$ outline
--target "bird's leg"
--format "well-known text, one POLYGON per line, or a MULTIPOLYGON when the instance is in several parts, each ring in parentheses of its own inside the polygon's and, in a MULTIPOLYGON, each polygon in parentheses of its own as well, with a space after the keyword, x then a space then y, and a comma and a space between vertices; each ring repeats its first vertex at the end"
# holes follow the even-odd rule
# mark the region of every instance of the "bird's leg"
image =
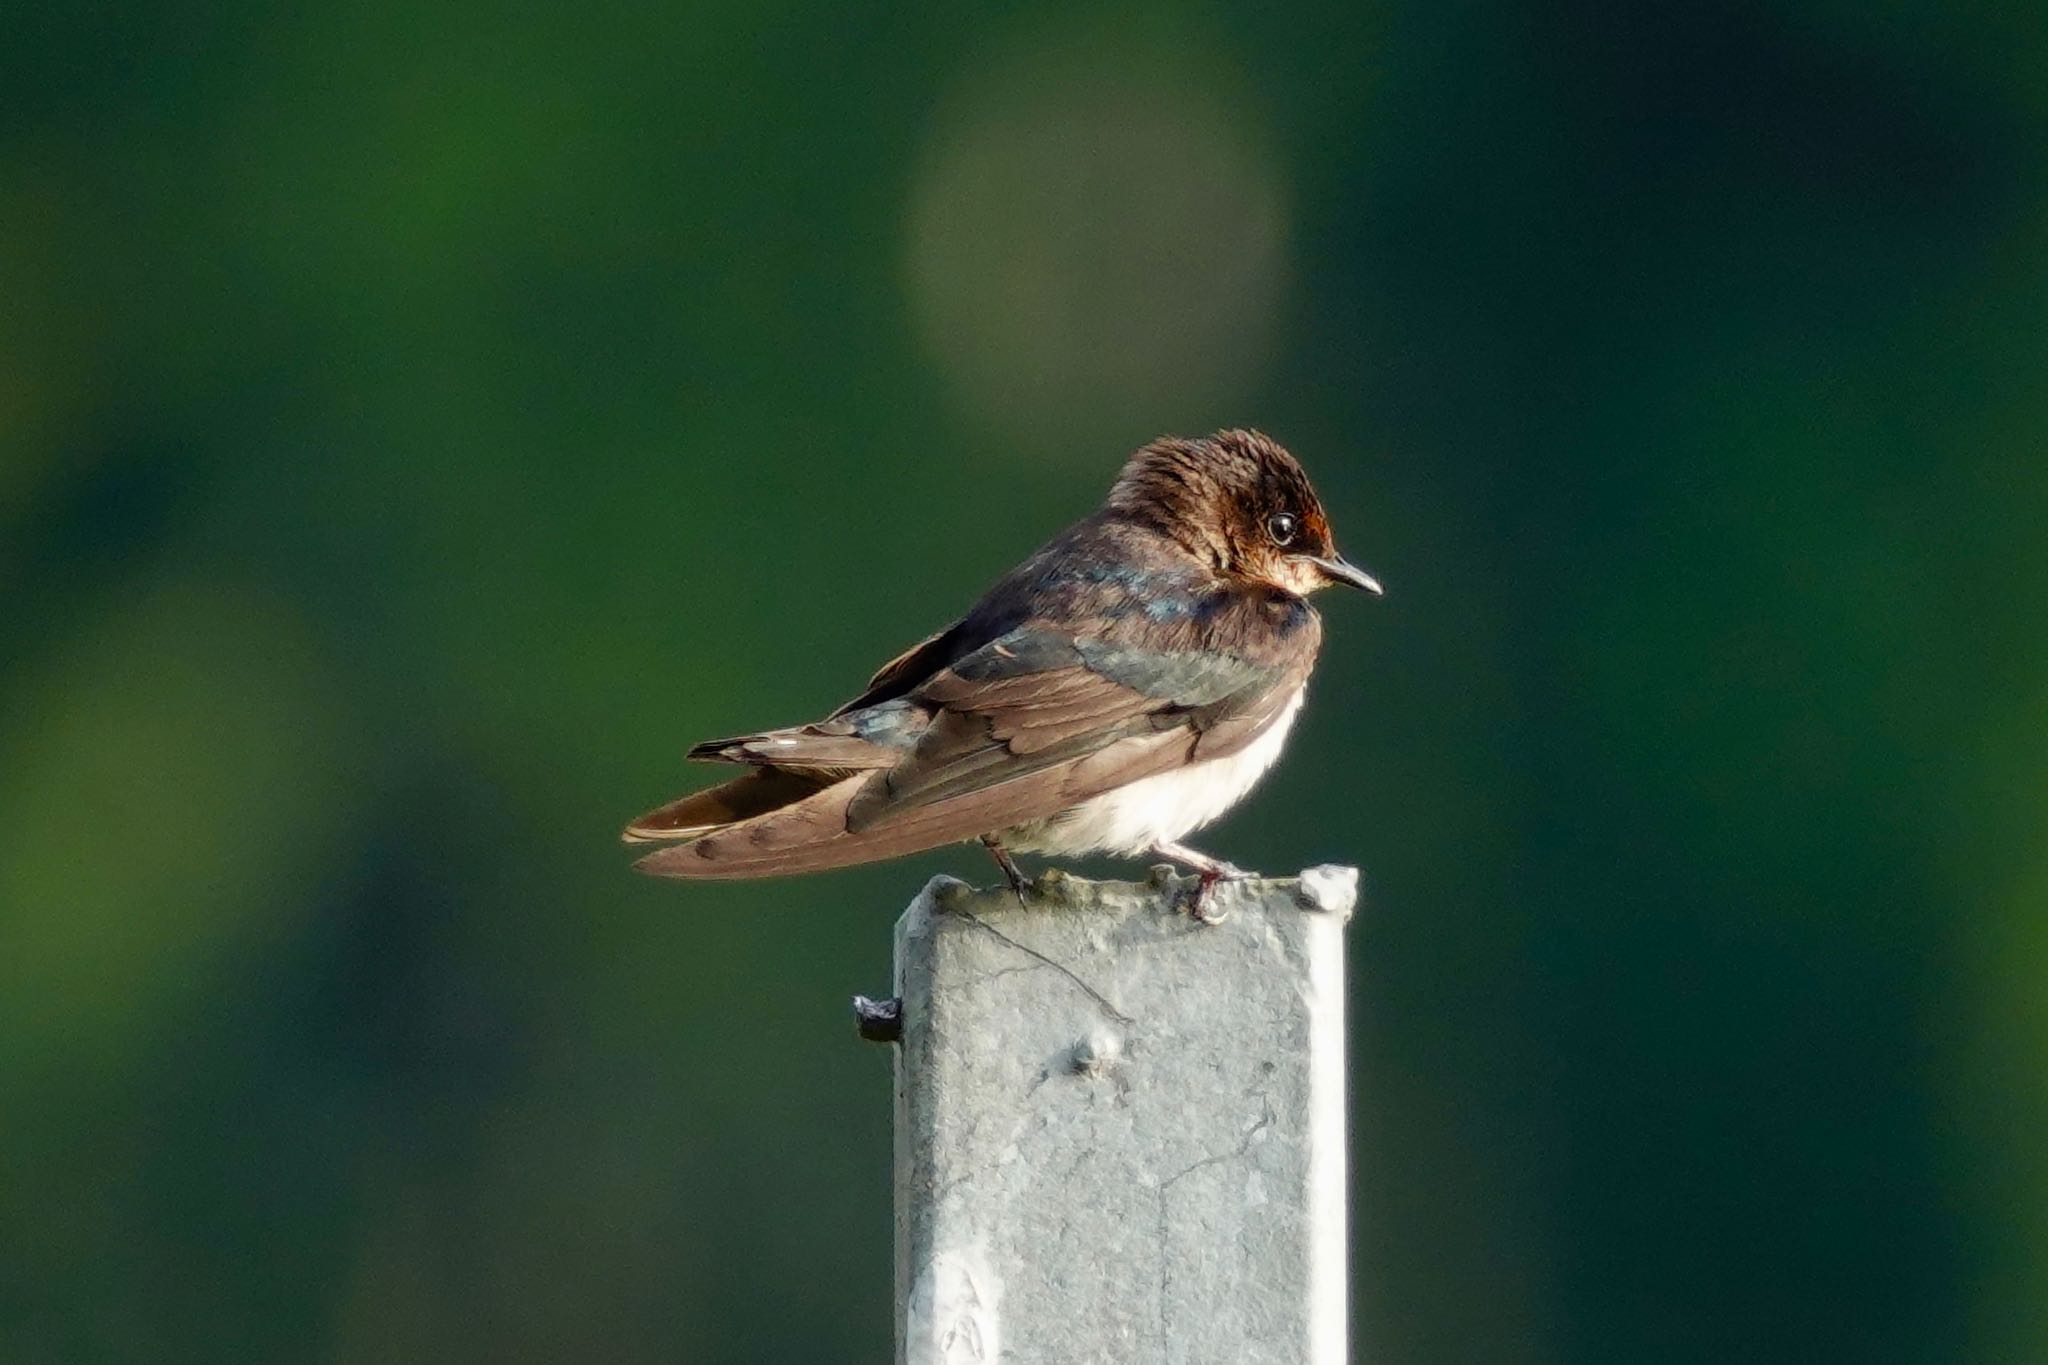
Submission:
POLYGON ((1149 851, 1152 855, 1166 858, 1195 870, 1198 875, 1198 881, 1189 905, 1190 916, 1203 924, 1217 924, 1227 918, 1227 912, 1217 913, 1207 908, 1215 884, 1223 881, 1244 879, 1254 875, 1226 861, 1220 860, 1178 843, 1162 840, 1152 845, 1149 851))
POLYGON ((981 836, 981 841, 1003 872, 1020 905, 1027 905, 1026 894, 1032 887, 1031 879, 1027 878, 995 834, 981 836))

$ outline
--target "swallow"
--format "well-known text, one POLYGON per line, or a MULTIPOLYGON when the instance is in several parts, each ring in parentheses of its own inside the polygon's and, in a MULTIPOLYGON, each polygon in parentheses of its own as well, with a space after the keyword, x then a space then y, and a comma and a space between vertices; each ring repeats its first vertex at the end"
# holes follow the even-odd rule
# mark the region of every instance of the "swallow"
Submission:
POLYGON ((698 743, 688 758, 743 767, 743 775, 653 809, 626 827, 625 841, 669 843, 636 863, 647 874, 690 879, 752 878, 823 871, 979 839, 1022 899, 1030 885, 1013 854, 1154 856, 1195 871, 1194 914, 1217 882, 1250 875, 1180 841, 1235 805, 1276 761, 1301 706, 1323 633, 1309 595, 1333 584, 1381 594, 1380 583, 1337 553, 1327 515, 1298 461, 1259 431, 1225 430, 1201 439, 1159 438, 1123 466, 1101 507, 1057 536, 998 581, 965 615, 881 667, 860 694, 817 722, 698 743))

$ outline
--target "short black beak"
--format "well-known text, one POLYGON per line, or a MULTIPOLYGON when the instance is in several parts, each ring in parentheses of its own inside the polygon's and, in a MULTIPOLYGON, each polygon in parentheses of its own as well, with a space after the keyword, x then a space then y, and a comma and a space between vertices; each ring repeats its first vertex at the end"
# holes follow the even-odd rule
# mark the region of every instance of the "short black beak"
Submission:
POLYGON ((1358 588, 1378 596, 1385 595, 1380 583, 1366 572, 1339 556, 1325 557, 1309 556, 1308 560, 1316 567, 1333 583, 1339 583, 1358 588))

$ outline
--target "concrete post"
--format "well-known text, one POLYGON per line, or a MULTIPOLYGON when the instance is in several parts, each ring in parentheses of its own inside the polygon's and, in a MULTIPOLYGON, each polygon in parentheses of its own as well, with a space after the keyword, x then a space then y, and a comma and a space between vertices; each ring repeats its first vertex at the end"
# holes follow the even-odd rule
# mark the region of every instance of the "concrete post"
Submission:
POLYGON ((1320 866, 1296 877, 1220 885, 1212 907, 1228 916, 1210 926, 1174 908, 1192 882, 1156 872, 1150 884, 1094 883, 1048 871, 1024 908, 1006 888, 977 891, 945 876, 931 882, 897 923, 895 964, 902 1030, 896 1065, 896 1268, 899 1365, 1345 1365, 1348 1342, 1343 928, 1356 900, 1356 869, 1320 866))

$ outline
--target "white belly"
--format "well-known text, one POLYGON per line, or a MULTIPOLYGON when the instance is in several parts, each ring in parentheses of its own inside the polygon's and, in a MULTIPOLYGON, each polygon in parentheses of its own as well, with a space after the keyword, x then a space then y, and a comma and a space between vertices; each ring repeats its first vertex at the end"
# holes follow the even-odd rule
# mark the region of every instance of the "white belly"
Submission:
POLYGON ((1003 832, 1004 845, 1017 851, 1075 855, 1098 851, 1126 854, 1141 852, 1161 842, 1173 841, 1215 820, 1244 796, 1277 759, 1303 700, 1305 691, 1297 691, 1276 719, 1258 738, 1235 754, 1148 777, 1090 799, 1051 818, 1003 832))

